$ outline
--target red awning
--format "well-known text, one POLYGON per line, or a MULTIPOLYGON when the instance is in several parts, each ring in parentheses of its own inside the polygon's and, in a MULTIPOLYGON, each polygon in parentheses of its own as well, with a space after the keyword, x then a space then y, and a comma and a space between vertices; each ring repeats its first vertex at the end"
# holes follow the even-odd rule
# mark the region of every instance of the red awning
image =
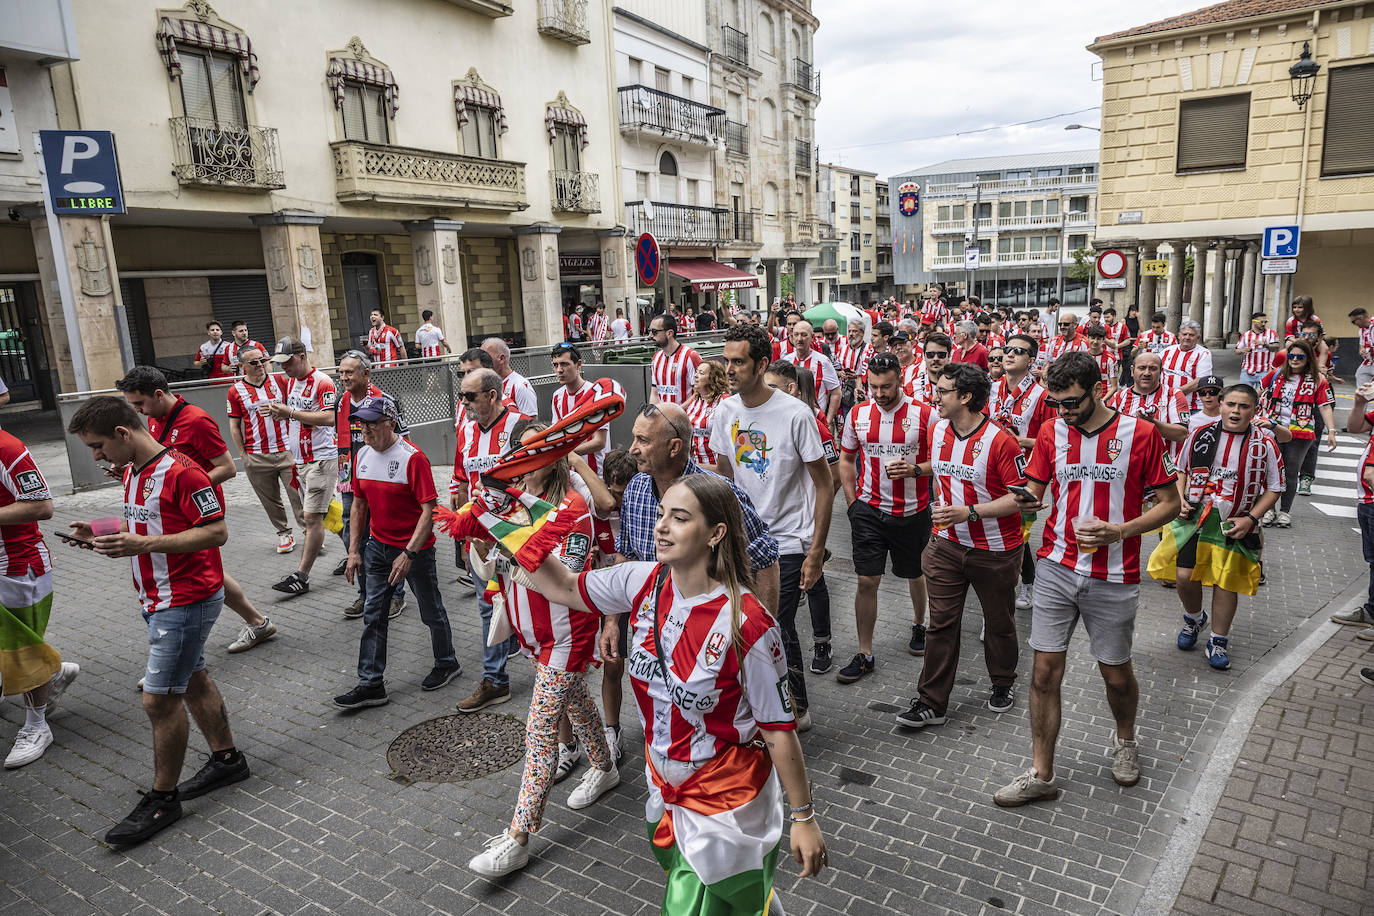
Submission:
POLYGON ((669 273, 681 279, 689 281, 693 292, 705 292, 737 289, 756 288, 760 285, 757 275, 705 258, 672 258, 666 263, 669 273))

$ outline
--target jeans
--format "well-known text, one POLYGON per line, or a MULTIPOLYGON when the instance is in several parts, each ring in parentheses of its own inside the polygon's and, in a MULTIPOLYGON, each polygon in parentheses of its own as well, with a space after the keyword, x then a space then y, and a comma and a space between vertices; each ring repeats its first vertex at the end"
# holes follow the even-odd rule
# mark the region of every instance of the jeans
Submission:
POLYGON ((1022 560, 1020 574, 1022 583, 1026 585, 1033 585, 1035 578, 1035 566, 1037 559, 1036 554, 1028 540, 1023 546, 1022 560))
POLYGON ((493 646, 487 645, 494 606, 483 598, 486 581, 479 581, 480 577, 467 566, 476 593, 481 625, 483 660, 483 679, 492 681, 494 686, 500 687, 509 686, 509 676, 506 670, 506 663, 511 652, 516 651, 517 641, 513 635, 510 639, 493 646))
POLYGON ((1370 504, 1361 502, 1357 507, 1357 515, 1362 537, 1363 556, 1369 568, 1369 577, 1367 597, 1364 607, 1368 613, 1374 614, 1374 504, 1370 504))
POLYGON ((1301 477, 1315 478, 1317 471, 1317 463, 1321 448, 1317 443, 1322 443, 1326 432, 1325 422, 1319 410, 1315 417, 1314 431, 1315 435, 1314 446, 1308 452, 1303 461, 1300 471, 1301 477))
POLYGON ((150 694, 186 694, 192 674, 206 667, 203 648, 222 609, 224 592, 222 588, 211 595, 198 601, 151 613, 144 611, 143 615, 147 628, 149 651, 142 690, 150 694))
POLYGON ((1279 511, 1289 512, 1296 497, 1301 467, 1309 451, 1316 448, 1316 439, 1294 439, 1280 445, 1280 451, 1283 462, 1285 487, 1280 499, 1279 511))
POLYGON ((831 634, 830 598, 826 581, 823 574, 807 593, 809 611, 811 620, 813 639, 818 640, 828 639, 831 634))
MULTIPOLYGON (((369 587, 364 598, 364 628, 360 643, 358 671, 359 684, 363 686, 379 686, 383 684, 386 659, 389 607, 396 589, 387 580, 396 557, 402 554, 402 549, 368 538, 364 549, 363 566, 368 572, 369 587)), ((457 667, 449 622, 440 592, 434 546, 418 552, 407 578, 418 604, 421 620, 429 627, 435 668, 457 667)))
POLYGON ((782 633, 788 671, 788 681, 797 715, 809 708, 803 669, 803 658, 795 622, 799 602, 801 569, 805 557, 804 553, 779 556, 780 593, 777 620, 782 633))
MULTIPOLYGON (((351 533, 350 518, 353 496, 351 492, 340 493, 342 505, 342 515, 343 527, 340 534, 345 550, 349 550, 351 533)), ((364 557, 364 562, 357 570, 355 576, 358 588, 358 595, 360 599, 366 600, 366 563, 364 557)), ((405 581, 395 587, 394 596, 404 600, 405 592, 405 581)))

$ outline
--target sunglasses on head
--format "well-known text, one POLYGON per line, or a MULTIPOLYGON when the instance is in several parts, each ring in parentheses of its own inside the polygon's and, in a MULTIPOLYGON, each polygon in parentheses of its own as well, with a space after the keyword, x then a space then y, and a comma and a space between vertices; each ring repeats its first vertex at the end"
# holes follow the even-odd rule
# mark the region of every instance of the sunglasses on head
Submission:
POLYGON ((870 370, 876 370, 882 372, 892 371, 897 369, 901 366, 899 360, 893 355, 884 353, 876 355, 870 359, 868 365, 870 370))
POLYGON ((1059 399, 1046 397, 1045 402, 1050 409, 1076 410, 1087 400, 1091 397, 1086 393, 1082 396, 1059 399))

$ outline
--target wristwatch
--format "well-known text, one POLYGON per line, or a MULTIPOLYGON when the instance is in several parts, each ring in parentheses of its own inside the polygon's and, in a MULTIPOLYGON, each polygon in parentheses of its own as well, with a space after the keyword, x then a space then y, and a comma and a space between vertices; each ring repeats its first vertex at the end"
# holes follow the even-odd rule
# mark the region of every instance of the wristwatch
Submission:
POLYGON ((973 523, 979 521, 980 517, 976 510, 976 506, 967 506, 968 514, 967 523, 973 523))
POLYGON ((414 561, 418 557, 418 553, 409 549, 404 549, 403 547, 403 552, 410 560, 414 561))

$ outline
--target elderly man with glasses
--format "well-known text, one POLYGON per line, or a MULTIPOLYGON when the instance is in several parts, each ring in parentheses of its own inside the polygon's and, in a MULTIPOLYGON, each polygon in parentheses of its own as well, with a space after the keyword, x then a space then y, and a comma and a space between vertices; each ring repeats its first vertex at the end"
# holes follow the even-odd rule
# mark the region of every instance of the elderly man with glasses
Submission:
POLYGON ((258 405, 281 399, 281 394, 267 372, 268 359, 262 345, 252 344, 239 349, 235 361, 243 373, 226 394, 231 437, 243 461, 246 475, 260 503, 278 534, 278 553, 290 553, 297 545, 280 494, 284 486, 295 519, 303 533, 306 527, 300 491, 291 485, 295 461, 288 445, 286 423, 260 413, 258 405))

